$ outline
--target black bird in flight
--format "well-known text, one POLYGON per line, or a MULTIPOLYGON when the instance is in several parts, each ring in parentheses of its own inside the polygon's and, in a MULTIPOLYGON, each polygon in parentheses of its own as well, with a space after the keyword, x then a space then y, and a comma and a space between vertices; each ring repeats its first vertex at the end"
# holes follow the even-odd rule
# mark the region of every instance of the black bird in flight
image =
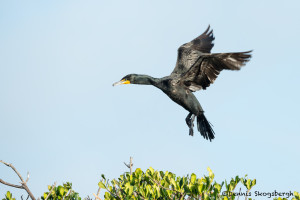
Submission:
POLYGON ((196 116, 197 118, 197 126, 198 130, 204 138, 210 140, 214 139, 214 132, 210 124, 204 115, 204 111, 193 93, 199 90, 204 89, 204 90, 212 84, 223 69, 228 70, 238 70, 250 60, 252 51, 228 53, 211 53, 211 49, 215 45, 212 43, 214 39, 213 32, 209 26, 205 32, 190 42, 186 43, 179 47, 176 66, 170 75, 162 78, 154 78, 148 75, 130 74, 122 78, 121 81, 114 83, 113 86, 124 84, 131 84, 152 85, 160 89, 175 102, 190 112, 186 118, 186 122, 189 128, 189 135, 193 136, 193 123, 196 116))

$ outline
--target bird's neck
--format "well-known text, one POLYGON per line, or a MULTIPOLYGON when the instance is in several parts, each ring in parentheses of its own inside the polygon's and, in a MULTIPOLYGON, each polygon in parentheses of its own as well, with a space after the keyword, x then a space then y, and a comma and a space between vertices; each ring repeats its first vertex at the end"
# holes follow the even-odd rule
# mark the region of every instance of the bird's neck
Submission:
POLYGON ((146 75, 139 75, 135 78, 134 83, 134 84, 147 85, 152 85, 156 86, 157 84, 157 80, 159 79, 146 75))

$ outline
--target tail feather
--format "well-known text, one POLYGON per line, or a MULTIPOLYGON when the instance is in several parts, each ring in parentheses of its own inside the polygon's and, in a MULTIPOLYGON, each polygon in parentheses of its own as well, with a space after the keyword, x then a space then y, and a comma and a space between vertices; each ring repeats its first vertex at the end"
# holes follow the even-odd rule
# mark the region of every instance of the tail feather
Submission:
POLYGON ((206 118, 204 114, 200 114, 202 115, 197 116, 197 126, 198 130, 204 138, 208 140, 209 139, 210 141, 215 138, 215 133, 212 128, 210 123, 206 118))

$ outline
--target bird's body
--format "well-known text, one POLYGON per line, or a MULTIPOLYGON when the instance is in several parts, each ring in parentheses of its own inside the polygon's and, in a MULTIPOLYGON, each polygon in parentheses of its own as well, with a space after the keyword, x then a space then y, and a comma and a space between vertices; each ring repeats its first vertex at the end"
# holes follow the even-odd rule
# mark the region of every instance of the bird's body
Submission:
POLYGON ((196 116, 197 118, 197 124, 198 130, 204 138, 210 140, 214 139, 214 132, 209 123, 204 115, 204 111, 199 102, 193 93, 194 92, 202 89, 206 89, 217 77, 222 69, 235 70, 239 70, 251 57, 250 52, 252 51, 233 53, 221 53, 211 54, 210 51, 213 46, 212 42, 214 39, 212 31, 209 31, 209 26, 208 29, 201 35, 190 42, 183 45, 178 49, 178 54, 176 66, 172 73, 168 76, 161 78, 156 78, 146 75, 130 74, 124 77, 118 82, 113 85, 126 84, 130 84, 153 85, 161 90, 175 102, 185 108, 189 113, 186 119, 186 122, 190 129, 190 135, 193 135, 193 122, 196 116))
POLYGON ((203 111, 200 105, 200 104, 195 96, 191 91, 187 90, 181 85, 179 80, 175 78, 172 78, 168 76, 158 80, 157 87, 163 91, 168 97, 181 106, 190 112, 196 115, 200 114, 200 112, 204 112, 203 111))

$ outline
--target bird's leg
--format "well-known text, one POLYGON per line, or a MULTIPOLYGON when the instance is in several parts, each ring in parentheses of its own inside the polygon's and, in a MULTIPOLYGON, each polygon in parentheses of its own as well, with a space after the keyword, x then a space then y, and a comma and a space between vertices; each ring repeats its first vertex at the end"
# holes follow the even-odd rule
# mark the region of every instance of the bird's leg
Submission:
POLYGON ((185 121, 186 119, 186 123, 188 126, 189 128, 191 125, 191 116, 194 114, 190 113, 189 113, 186 118, 185 121))
POLYGON ((195 115, 191 113, 190 112, 186 118, 186 122, 189 128, 189 135, 193 136, 193 131, 194 123, 193 123, 195 119, 195 115))
POLYGON ((191 122, 191 126, 188 128, 190 128, 189 133, 189 135, 193 136, 193 131, 195 116, 197 116, 193 114, 190 121, 191 122))

